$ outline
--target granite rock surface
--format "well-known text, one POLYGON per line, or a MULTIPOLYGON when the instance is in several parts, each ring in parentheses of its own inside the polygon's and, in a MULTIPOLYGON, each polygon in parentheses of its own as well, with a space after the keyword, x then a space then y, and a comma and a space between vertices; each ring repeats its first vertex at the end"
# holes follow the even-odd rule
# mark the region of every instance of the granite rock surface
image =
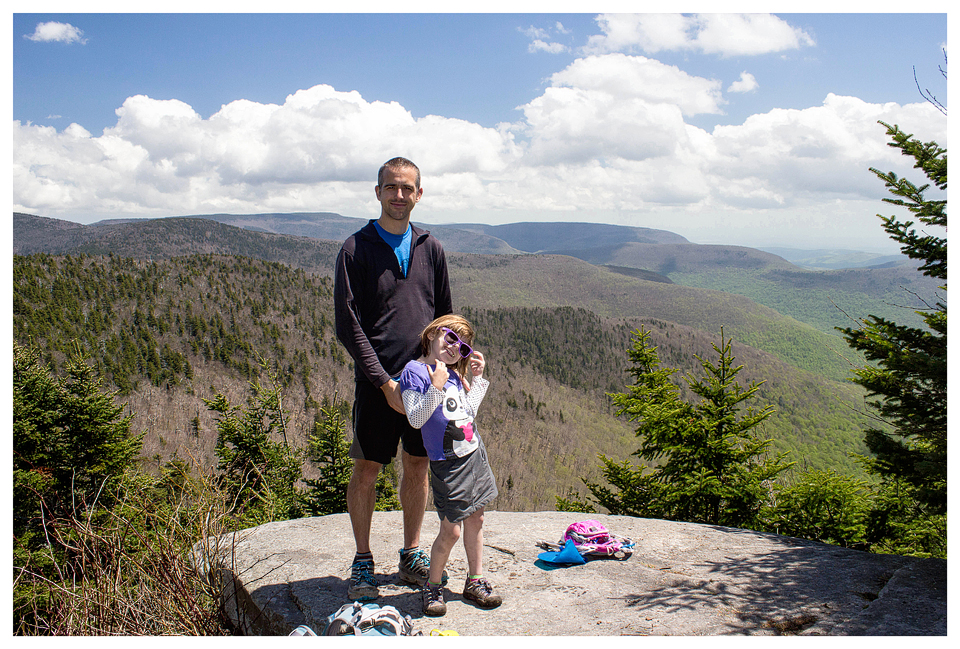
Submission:
MULTIPOLYGON (((400 581, 396 572, 401 539, 401 512, 376 512, 373 523, 372 545, 380 587, 379 605, 392 605, 411 618, 415 631, 452 630, 463 636, 667 635, 680 636, 727 635, 947 635, 947 568, 944 560, 872 554, 783 536, 715 526, 628 517, 549 512, 493 512, 486 513, 484 527, 484 573, 505 600, 500 608, 483 611, 461 597, 467 562, 461 542, 453 549, 447 569, 451 578, 444 592, 449 612, 439 619, 422 616, 420 591, 400 581), (597 559, 580 566, 558 567, 539 560, 538 540, 557 542, 569 523, 590 518, 597 518, 612 532, 636 542, 633 554, 627 560, 597 559)), ((215 539, 219 558, 204 561, 210 576, 220 581, 225 609, 239 630, 250 635, 286 635, 304 623, 321 634, 327 616, 347 602, 347 580, 355 546, 347 513, 267 524, 215 539)), ((428 550, 440 526, 434 512, 426 512, 420 546, 428 550)))

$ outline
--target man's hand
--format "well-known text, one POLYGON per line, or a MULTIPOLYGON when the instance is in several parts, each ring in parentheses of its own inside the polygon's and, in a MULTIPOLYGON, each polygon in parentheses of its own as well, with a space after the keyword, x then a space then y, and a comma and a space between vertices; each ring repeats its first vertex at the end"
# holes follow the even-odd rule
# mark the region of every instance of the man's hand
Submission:
POLYGON ((391 379, 380 387, 386 398, 388 405, 396 411, 404 415, 405 413, 399 385, 395 380, 391 379))

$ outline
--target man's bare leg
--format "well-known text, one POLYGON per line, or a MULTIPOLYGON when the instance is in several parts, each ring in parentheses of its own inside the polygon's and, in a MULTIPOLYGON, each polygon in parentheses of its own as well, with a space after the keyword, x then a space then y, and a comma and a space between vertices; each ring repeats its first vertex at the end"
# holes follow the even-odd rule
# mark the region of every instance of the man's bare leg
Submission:
POLYGON ((420 457, 411 455, 405 451, 401 451, 403 466, 399 495, 403 513, 403 533, 404 541, 403 548, 407 549, 419 546, 421 528, 429 490, 427 471, 430 460, 426 457, 420 457))
POLYGON ((363 554, 371 552, 370 543, 370 535, 373 515, 376 499, 376 481, 382 466, 381 464, 367 460, 355 459, 353 473, 347 489, 347 503, 356 546, 357 554, 363 554))
POLYGON ((380 463, 356 459, 354 463, 354 469, 347 490, 347 501, 357 552, 351 567, 351 574, 347 592, 348 599, 368 601, 375 599, 379 596, 377 581, 374 575, 374 567, 370 544, 372 519, 376 498, 375 484, 381 468, 380 463))

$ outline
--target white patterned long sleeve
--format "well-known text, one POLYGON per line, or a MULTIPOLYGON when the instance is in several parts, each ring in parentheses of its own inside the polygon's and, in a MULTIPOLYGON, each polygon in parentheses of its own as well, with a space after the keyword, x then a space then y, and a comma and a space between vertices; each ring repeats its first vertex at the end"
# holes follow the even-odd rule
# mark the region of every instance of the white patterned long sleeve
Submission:
POLYGON ((425 394, 413 389, 404 390, 401 395, 408 420, 413 428, 421 429, 444 400, 444 392, 431 385, 425 394))
POLYGON ((477 377, 466 395, 466 400, 469 408, 472 414, 475 416, 484 397, 490 382, 482 377, 477 377))

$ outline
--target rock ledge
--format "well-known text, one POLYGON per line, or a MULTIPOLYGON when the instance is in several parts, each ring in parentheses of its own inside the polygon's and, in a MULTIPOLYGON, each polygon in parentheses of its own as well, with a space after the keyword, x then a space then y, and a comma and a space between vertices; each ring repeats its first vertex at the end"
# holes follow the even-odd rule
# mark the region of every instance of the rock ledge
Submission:
MULTIPOLYGON (((372 541, 382 605, 390 604, 412 617, 415 629, 427 635, 433 629, 452 629, 465 636, 664 635, 947 635, 947 568, 944 560, 871 554, 794 538, 737 529, 650 519, 557 512, 488 512, 485 517, 485 574, 505 599, 502 607, 482 611, 460 597, 467 563, 461 542, 454 548, 448 566, 447 615, 441 618, 422 617, 419 591, 400 582, 396 574, 402 512, 377 512, 373 518, 372 541), (637 541, 633 556, 626 561, 596 560, 581 566, 554 568, 538 560, 537 539, 556 541, 569 523, 596 517, 613 532, 637 541)), ((219 538, 220 557, 209 576, 220 579, 224 606, 237 628, 250 635, 286 635, 303 623, 320 633, 326 617, 346 602, 347 577, 354 550, 348 514, 341 514, 268 524, 219 538)), ((426 512, 420 544, 427 550, 439 527, 435 512, 426 512)))

